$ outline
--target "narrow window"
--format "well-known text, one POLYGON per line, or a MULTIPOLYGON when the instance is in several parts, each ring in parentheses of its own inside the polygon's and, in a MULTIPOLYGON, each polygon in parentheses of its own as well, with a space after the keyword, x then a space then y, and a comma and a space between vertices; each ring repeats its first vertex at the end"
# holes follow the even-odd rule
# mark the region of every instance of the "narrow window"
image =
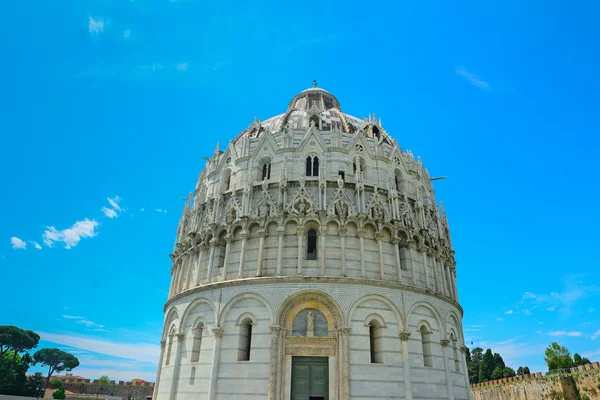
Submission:
POLYGON ((319 174, 319 161, 318 157, 314 156, 308 156, 306 160, 306 176, 318 176, 319 174))
POLYGON ((230 189, 231 173, 231 172, 228 168, 224 173, 222 181, 223 183, 223 191, 227 191, 230 189))
POLYGON ((306 176, 312 176, 312 157, 308 156, 306 160, 306 176))
POLYGON ((313 160, 312 176, 319 176, 319 161, 318 157, 314 157, 313 160))
POLYGON ((457 341, 453 334, 451 334, 451 338, 453 349, 454 362, 455 370, 456 372, 460 372, 459 363, 458 352, 457 345, 457 341))
POLYGON ((170 333, 169 337, 169 341, 167 347, 167 354, 166 358, 165 365, 169 365, 172 348, 172 344, 174 335, 170 333))
POLYGON ((194 385, 195 381, 196 368, 195 366, 191 368, 190 381, 189 385, 194 385))
POLYGON ((316 260, 317 258, 317 233, 315 229, 310 229, 307 234, 308 238, 307 249, 307 260, 316 260))
POLYGON ((341 176, 342 180, 346 181, 345 180, 345 172, 340 170, 339 172, 338 170, 338 177, 341 176))
POLYGON ((314 123, 314 126, 318 128, 319 128, 319 117, 317 115, 313 115, 310 119, 310 124, 314 123))
POLYGON ((381 347, 382 335, 382 327, 378 320, 372 320, 369 324, 370 355, 371 359, 371 363, 383 363, 382 351, 381 347))
POLYGON ((192 329, 193 331, 193 340, 191 360, 193 362, 198 362, 199 360, 203 330, 203 324, 199 323, 197 327, 192 329))
POLYGON ((380 133, 379 129, 375 126, 374 125, 372 130, 373 132, 373 136, 378 139, 380 139, 380 133))
POLYGON ((262 180, 268 180, 270 179, 271 169, 271 163, 269 162, 267 162, 263 164, 262 176, 262 180))
MULTIPOLYGON (((405 270, 404 271, 408 270, 407 264, 407 260, 408 256, 407 253, 408 251, 406 247, 400 247, 400 260, 401 270, 405 270)), ((401 246, 400 243, 399 246, 401 246)))
POLYGON ((238 361, 249 361, 250 359, 251 342, 252 334, 252 320, 249 318, 245 318, 242 322, 240 326, 240 334, 238 350, 238 361))
POLYGON ((423 355, 424 367, 432 367, 432 359, 430 338, 431 334, 428 331, 426 326, 422 325, 420 329, 422 345, 423 355))

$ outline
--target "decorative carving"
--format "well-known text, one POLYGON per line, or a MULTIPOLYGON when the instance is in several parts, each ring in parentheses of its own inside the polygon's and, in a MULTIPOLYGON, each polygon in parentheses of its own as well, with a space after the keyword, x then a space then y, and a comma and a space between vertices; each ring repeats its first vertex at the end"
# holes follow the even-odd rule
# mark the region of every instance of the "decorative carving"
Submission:
POLYGON ((304 186, 300 185, 302 186, 294 196, 289 205, 287 209, 287 213, 297 215, 304 215, 313 214, 317 211, 316 202, 312 198, 304 186))
POLYGON ((174 337, 177 338, 178 341, 183 341, 185 337, 185 335, 183 334, 175 334, 174 337))
POLYGON ((307 314, 307 336, 312 337, 310 336, 314 336, 314 316, 311 310, 307 314))
POLYGON ((224 329, 221 327, 214 327, 216 328, 212 328, 212 333, 213 333, 215 337, 219 338, 223 338, 222 337, 224 333, 224 329))
POLYGON ((336 356, 337 340, 335 337, 315 337, 293 336, 287 336, 285 342, 285 355, 306 356, 336 356))
POLYGON ((401 341, 405 341, 409 340, 411 333, 407 331, 402 331, 404 332, 400 332, 399 334, 401 341))
POLYGON ((447 347, 450 343, 450 340, 448 339, 442 339, 440 342, 443 347, 447 347))

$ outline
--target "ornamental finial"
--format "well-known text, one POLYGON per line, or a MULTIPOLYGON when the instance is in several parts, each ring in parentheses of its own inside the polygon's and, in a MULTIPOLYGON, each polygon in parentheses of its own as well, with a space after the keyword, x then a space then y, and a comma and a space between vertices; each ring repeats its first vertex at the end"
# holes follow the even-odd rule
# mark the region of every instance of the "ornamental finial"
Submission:
POLYGON ((315 80, 313 80, 312 84, 313 88, 316 88, 317 86, 317 81, 315 80))

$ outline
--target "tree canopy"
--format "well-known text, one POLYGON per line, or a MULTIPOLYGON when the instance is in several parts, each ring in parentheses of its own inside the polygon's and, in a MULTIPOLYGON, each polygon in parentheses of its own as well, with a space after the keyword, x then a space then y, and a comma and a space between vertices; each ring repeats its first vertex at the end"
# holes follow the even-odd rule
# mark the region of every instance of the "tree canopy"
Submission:
POLYGON ((99 383, 104 384, 110 384, 111 382, 110 378, 106 375, 102 375, 98 380, 99 383))
POLYGON ((37 351, 33 356, 35 361, 44 365, 48 366, 47 383, 54 372, 60 372, 64 370, 71 370, 79 366, 79 360, 71 354, 56 348, 46 348, 37 351))
POLYGON ((548 367, 549 371, 560 369, 565 369, 570 368, 574 366, 574 362, 567 348, 563 346, 560 346, 557 342, 553 342, 545 351, 545 355, 544 359, 548 367))
POLYGON ((0 357, 3 356, 6 351, 10 350, 17 354, 34 348, 38 345, 40 338, 38 334, 30 330, 24 330, 14 326, 0 326, 0 357))

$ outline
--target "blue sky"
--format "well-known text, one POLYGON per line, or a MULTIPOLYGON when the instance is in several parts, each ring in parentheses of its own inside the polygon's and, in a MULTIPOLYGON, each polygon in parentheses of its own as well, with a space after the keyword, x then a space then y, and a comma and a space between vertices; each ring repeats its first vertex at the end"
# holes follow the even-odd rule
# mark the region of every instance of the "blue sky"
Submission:
POLYGON ((222 147, 257 117, 264 119, 284 111, 290 99, 314 80, 338 97, 345 112, 362 118, 375 112, 398 143, 421 157, 432 175, 449 175, 450 180, 436 182, 436 193, 448 211, 455 250, 467 346, 491 347, 502 354, 510 366, 544 370, 543 349, 554 340, 594 360, 600 359, 600 273, 598 267, 598 180, 600 57, 597 4, 590 2, 521 1, 483 2, 323 2, 318 5, 242 2, 144 0, 26 1, 4 1, 0 6, 0 33, 2 53, 0 93, 0 267, 3 279, 1 323, 32 329, 42 334, 41 346, 58 346, 75 352, 82 362, 76 373, 95 379, 104 373, 116 379, 146 378, 154 381, 164 304, 169 284, 170 253, 183 203, 218 139, 222 147))

